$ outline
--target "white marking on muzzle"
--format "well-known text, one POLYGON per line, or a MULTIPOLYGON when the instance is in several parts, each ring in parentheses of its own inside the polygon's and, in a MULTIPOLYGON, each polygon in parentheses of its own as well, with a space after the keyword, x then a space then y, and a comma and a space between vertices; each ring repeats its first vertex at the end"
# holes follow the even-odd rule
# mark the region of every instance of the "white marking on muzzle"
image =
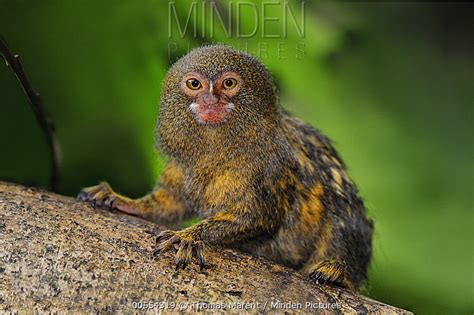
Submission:
POLYGON ((227 112, 231 112, 235 107, 236 106, 232 103, 228 103, 225 107, 227 112))
POLYGON ((189 109, 194 113, 196 113, 199 106, 197 103, 194 102, 189 105, 189 109))

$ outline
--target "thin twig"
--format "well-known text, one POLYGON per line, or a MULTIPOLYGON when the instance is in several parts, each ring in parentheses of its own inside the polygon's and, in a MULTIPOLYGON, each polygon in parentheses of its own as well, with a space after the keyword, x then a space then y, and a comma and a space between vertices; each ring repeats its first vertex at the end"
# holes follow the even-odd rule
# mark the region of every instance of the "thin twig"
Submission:
POLYGON ((20 83, 39 124, 46 137, 50 151, 51 159, 51 177, 50 182, 52 191, 57 191, 61 178, 61 170, 62 156, 60 146, 54 131, 54 126, 48 114, 39 94, 34 91, 25 73, 19 57, 18 55, 14 55, 7 46, 0 36, 0 54, 4 59, 7 66, 11 68, 20 83))

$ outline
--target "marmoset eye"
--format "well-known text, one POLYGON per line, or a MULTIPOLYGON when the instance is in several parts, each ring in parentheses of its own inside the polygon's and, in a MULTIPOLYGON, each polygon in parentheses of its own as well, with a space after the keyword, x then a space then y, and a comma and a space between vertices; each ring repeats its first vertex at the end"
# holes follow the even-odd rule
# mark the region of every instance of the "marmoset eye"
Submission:
POLYGON ((187 87, 193 90, 198 90, 202 86, 200 81, 199 80, 195 78, 190 78, 192 79, 188 79, 186 83, 187 87))
POLYGON ((237 80, 232 78, 227 78, 229 79, 225 79, 223 83, 224 87, 224 88, 229 89, 230 89, 234 88, 237 84, 237 80))

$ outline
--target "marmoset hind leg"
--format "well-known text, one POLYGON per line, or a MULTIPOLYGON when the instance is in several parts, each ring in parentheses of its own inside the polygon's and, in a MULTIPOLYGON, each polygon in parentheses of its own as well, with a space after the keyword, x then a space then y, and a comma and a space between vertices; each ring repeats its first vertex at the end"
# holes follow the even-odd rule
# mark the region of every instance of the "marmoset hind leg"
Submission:
POLYGON ((78 194, 78 199, 90 202, 95 206, 108 208, 112 210, 116 210, 130 214, 149 220, 164 223, 169 223, 179 221, 186 215, 186 208, 180 198, 183 179, 182 173, 178 166, 174 162, 169 162, 162 174, 156 189, 151 193, 139 199, 132 199, 121 195, 113 191, 109 184, 104 182, 94 186, 85 188, 78 194))
POLYGON ((371 239, 373 224, 362 215, 354 215, 351 220, 346 220, 347 224, 338 224, 333 221, 327 221, 321 228, 319 238, 315 244, 315 248, 312 254, 301 270, 317 283, 324 284, 331 284, 353 289, 359 287, 366 279, 366 275, 371 255, 371 239), (354 237, 348 237, 349 234, 354 237))

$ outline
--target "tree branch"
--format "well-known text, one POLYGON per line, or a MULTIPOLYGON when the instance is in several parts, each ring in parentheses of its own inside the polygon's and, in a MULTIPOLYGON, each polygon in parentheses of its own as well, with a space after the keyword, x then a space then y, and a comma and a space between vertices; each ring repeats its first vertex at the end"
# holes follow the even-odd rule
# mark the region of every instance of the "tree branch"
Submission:
POLYGON ((35 92, 23 69, 19 56, 12 53, 0 36, 0 54, 4 59, 7 66, 11 68, 21 85, 31 107, 35 115, 37 121, 45 135, 50 152, 51 160, 51 174, 50 183, 52 191, 57 191, 61 178, 61 172, 62 156, 59 143, 54 132, 54 126, 48 114, 39 94, 35 92))
POLYGON ((19 313, 32 311, 98 313, 129 313, 145 310, 167 313, 171 311, 216 311, 281 313, 286 312, 399 314, 408 312, 364 297, 352 291, 334 287, 318 285, 293 270, 260 258, 253 257, 231 250, 208 250, 206 254, 210 267, 201 272, 194 262, 185 270, 175 271, 172 254, 166 252, 161 258, 155 258, 151 255, 155 237, 161 227, 138 218, 101 209, 94 210, 91 206, 75 199, 17 185, 0 182, 0 311, 19 313))

